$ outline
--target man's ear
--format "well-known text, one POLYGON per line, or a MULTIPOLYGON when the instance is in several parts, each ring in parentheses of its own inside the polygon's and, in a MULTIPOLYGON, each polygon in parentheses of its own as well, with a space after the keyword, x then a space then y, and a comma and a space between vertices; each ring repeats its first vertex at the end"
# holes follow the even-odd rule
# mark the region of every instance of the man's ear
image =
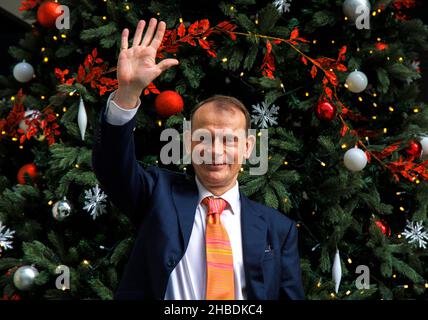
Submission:
POLYGON ((253 135, 249 134, 247 138, 246 139, 246 147, 244 153, 244 155, 245 159, 249 159, 253 150, 253 149, 255 146, 256 141, 256 137, 253 135))
POLYGON ((191 135, 191 130, 185 130, 183 133, 183 139, 185 150, 186 155, 190 155, 191 153, 191 139, 192 133, 191 135))

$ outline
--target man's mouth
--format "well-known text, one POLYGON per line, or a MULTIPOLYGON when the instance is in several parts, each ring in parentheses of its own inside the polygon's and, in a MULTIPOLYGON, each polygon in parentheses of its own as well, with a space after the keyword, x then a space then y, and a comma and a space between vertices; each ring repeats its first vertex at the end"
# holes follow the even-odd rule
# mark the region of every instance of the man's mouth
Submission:
POLYGON ((224 163, 214 163, 210 164, 205 164, 206 167, 212 170, 218 170, 223 168, 228 165, 224 163))

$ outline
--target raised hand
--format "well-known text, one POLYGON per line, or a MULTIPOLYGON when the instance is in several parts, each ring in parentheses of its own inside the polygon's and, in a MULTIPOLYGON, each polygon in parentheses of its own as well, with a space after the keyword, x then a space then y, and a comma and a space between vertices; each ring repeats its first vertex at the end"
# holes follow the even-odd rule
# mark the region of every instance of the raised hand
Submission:
POLYGON ((124 29, 122 33, 121 46, 121 51, 118 58, 117 71, 118 89, 113 100, 121 107, 129 109, 135 107, 143 89, 146 87, 163 72, 169 68, 179 64, 178 59, 165 59, 156 64, 156 57, 157 51, 163 39, 166 28, 166 23, 162 21, 157 24, 157 19, 151 18, 147 30, 143 38, 143 33, 146 23, 144 20, 140 20, 137 26, 131 48, 128 48, 129 29, 124 29), (156 34, 153 33, 156 28, 156 34))

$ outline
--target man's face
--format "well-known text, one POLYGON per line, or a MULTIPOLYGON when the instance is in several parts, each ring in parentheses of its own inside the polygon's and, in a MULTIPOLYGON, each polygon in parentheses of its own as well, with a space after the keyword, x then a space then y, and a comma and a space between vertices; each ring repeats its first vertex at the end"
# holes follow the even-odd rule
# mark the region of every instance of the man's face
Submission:
POLYGON ((192 134, 193 138, 191 142, 192 162, 196 175, 206 187, 222 187, 232 185, 236 180, 240 170, 244 158, 248 159, 251 153, 255 140, 254 136, 246 136, 246 122, 245 115, 236 107, 220 108, 215 106, 214 102, 208 102, 199 108, 193 116, 192 123, 192 134))

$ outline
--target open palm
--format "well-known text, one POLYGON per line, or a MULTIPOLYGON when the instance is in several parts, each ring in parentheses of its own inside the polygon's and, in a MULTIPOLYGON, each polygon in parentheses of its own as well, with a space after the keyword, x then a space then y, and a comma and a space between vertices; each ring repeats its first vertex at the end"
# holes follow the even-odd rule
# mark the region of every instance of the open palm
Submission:
POLYGON ((177 59, 165 59, 156 64, 156 57, 157 51, 163 39, 166 28, 165 22, 161 21, 158 25, 155 36, 154 33, 157 23, 157 19, 151 18, 148 28, 143 38, 143 32, 146 22, 143 20, 139 21, 134 37, 132 47, 128 48, 129 29, 124 29, 122 33, 121 50, 118 60, 117 73, 119 88, 125 88, 129 92, 140 92, 164 71, 173 66, 179 63, 177 59))

